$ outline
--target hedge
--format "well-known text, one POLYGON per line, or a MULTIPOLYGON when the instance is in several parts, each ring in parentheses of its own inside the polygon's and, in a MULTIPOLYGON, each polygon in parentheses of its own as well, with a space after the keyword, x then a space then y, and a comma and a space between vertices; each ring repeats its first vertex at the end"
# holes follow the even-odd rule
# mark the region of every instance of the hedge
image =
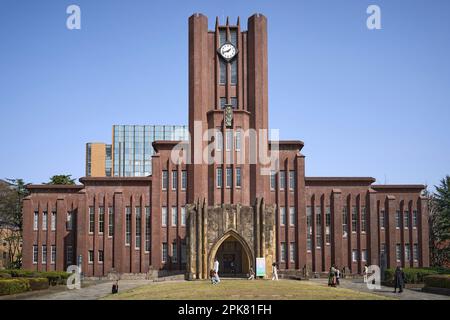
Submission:
POLYGON ((27 280, 30 286, 31 291, 40 290, 48 289, 49 287, 49 280, 46 278, 21 278, 27 280))
POLYGON ((28 279, 14 278, 16 279, 4 279, 0 280, 0 295, 8 295, 20 293, 25 292, 30 290, 30 285, 28 279))
POLYGON ((448 274, 444 274, 446 275, 440 274, 442 275, 434 275, 428 276, 424 278, 425 287, 429 287, 440 288, 450 289, 450 275, 448 274))
MULTIPOLYGON (((411 284, 420 284, 424 283, 424 279, 426 276, 442 274, 450 274, 450 269, 440 268, 405 268, 403 269, 406 279, 406 283, 411 284)), ((395 268, 390 268, 385 271, 385 281, 388 283, 393 283, 394 280, 395 268)))
POLYGON ((47 278, 50 285, 66 284, 67 279, 70 275, 70 273, 64 272, 52 271, 46 272, 42 272, 26 270, 15 269, 13 270, 1 270, 0 274, 0 278, 2 277, 1 274, 10 274, 14 278, 47 278))

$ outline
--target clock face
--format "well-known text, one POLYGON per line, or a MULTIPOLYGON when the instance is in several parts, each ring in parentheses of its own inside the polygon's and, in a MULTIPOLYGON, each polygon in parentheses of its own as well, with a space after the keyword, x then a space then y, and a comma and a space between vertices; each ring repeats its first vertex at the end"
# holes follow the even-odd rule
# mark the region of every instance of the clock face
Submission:
POLYGON ((229 43, 225 43, 220 47, 219 51, 221 55, 224 59, 229 60, 233 59, 236 55, 237 54, 237 50, 235 46, 233 44, 229 43))

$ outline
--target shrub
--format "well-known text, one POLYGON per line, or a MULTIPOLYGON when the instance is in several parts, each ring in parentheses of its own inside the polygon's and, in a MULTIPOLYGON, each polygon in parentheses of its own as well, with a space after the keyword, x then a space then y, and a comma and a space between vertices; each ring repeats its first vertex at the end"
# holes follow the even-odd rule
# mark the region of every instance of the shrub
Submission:
POLYGON ((426 287, 430 287, 441 288, 450 289, 450 275, 448 274, 442 274, 440 275, 434 275, 428 276, 424 278, 425 285, 426 287))
MULTIPOLYGON (((406 283, 411 284, 420 284, 424 283, 424 278, 427 276, 441 274, 450 274, 450 269, 442 268, 404 268, 403 270, 405 274, 406 283)), ((388 283, 393 283, 394 280, 395 268, 390 268, 385 271, 385 281, 388 283)))
POLYGON ((70 274, 66 272, 51 271, 49 272, 42 272, 40 273, 40 277, 44 277, 48 279, 49 283, 53 286, 56 285, 66 284, 66 282, 70 274))
POLYGON ((33 291, 38 290, 42 290, 50 288, 49 287, 49 280, 46 278, 23 278, 27 281, 28 281, 30 288, 33 291))
POLYGON ((8 295, 20 293, 25 292, 30 290, 30 286, 29 282, 25 279, 21 279, 20 278, 16 279, 1 279, 0 282, 0 295, 8 295))
POLYGON ((0 272, 0 279, 5 278, 10 278, 12 277, 11 274, 2 272, 0 272))

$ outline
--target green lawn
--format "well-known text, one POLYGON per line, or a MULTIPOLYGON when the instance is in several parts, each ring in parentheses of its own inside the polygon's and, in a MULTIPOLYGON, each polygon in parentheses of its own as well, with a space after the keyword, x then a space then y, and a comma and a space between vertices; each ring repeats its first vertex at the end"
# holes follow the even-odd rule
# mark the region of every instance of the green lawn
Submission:
POLYGON ((258 299, 269 300, 289 299, 294 300, 381 300, 389 298, 378 295, 369 293, 365 293, 342 288, 331 288, 326 285, 307 281, 285 280, 276 281, 264 280, 257 280, 253 281, 243 280, 231 280, 225 279, 218 285, 214 286, 207 281, 157 282, 114 295, 109 295, 104 299, 159 300, 181 300, 185 299, 200 300, 224 300, 228 299, 237 300, 254 300, 258 299))

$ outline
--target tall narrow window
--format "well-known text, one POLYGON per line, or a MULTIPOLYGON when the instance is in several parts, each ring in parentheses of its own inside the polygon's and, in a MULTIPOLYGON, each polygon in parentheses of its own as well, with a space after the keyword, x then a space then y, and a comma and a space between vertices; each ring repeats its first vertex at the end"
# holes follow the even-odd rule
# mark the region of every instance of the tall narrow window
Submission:
POLYGON ((357 262, 358 260, 358 251, 356 250, 352 250, 352 262, 357 262))
POLYGON ((182 182, 181 186, 182 190, 186 190, 187 186, 187 172, 188 171, 184 170, 182 172, 182 179, 181 183, 182 182))
POLYGON ((238 101, 237 97, 231 97, 231 105, 232 109, 237 109, 238 107, 238 101))
POLYGON ((289 248, 290 262, 295 262, 296 260, 296 251, 295 249, 296 247, 294 242, 291 242, 289 248))
POLYGON ((219 61, 220 71, 219 84, 221 85, 225 85, 227 81, 227 66, 226 62, 221 59, 219 61))
POLYGON ((47 211, 44 211, 43 213, 42 226, 42 230, 47 230, 48 219, 48 215, 47 211))
POLYGON ((230 62, 231 67, 231 83, 232 85, 236 85, 237 83, 237 59, 235 59, 230 62))
POLYGON ((226 43, 227 39, 227 34, 226 29, 222 28, 219 31, 219 46, 221 46, 226 43))
POLYGON ((98 261, 99 263, 103 263, 104 261, 104 251, 102 250, 98 250, 98 261))
POLYGON ((416 228, 418 223, 418 221, 417 210, 413 210, 413 228, 416 228))
POLYGON ((401 214, 399 210, 398 211, 397 209, 395 218, 396 224, 396 228, 400 228, 401 226, 401 214))
POLYGON ((400 262, 401 260, 401 244, 396 244, 396 258, 397 262, 400 262))
POLYGON ((51 245, 51 264, 55 264, 56 258, 56 245, 51 245))
POLYGON ((367 255, 367 251, 368 250, 364 249, 362 251, 362 261, 365 262, 366 262, 368 258, 367 255))
POLYGON ((411 259, 411 251, 410 244, 405 244, 405 259, 406 261, 410 261, 411 259))
POLYGON ((47 262, 47 245, 42 245, 42 264, 46 264, 47 262))
POLYGON ((222 133, 220 129, 221 128, 216 128, 215 133, 215 147, 216 151, 221 151, 223 147, 223 138, 222 133))
POLYGON ((286 208, 284 207, 280 207, 280 225, 284 226, 285 224, 286 226, 286 208))
POLYGON ((296 217, 295 207, 291 207, 293 206, 289 207, 289 222, 290 226, 295 226, 295 215, 296 217))
POLYGON ((410 221, 409 216, 409 212, 408 210, 404 210, 404 228, 407 229, 409 228, 410 221))
POLYGON ((348 210, 347 206, 343 206, 342 218, 343 230, 343 237, 347 237, 348 231, 348 210))
POLYGON ((177 244, 175 241, 172 244, 172 261, 173 263, 177 263, 178 259, 177 244))
POLYGON ((236 168, 236 187, 241 187, 241 168, 236 168))
POLYGON ((226 129, 226 151, 231 151, 233 147, 233 131, 228 129, 227 131, 226 129))
POLYGON ((162 244, 162 262, 165 263, 167 262, 168 252, 167 243, 165 242, 163 243, 162 244))
POLYGON ((227 103, 227 98, 225 97, 220 97, 220 109, 225 109, 225 107, 227 103))
POLYGON ((317 205, 315 214, 316 222, 316 246, 317 248, 321 248, 322 244, 322 222, 321 207, 317 205))
POLYGON ((93 250, 89 250, 88 253, 88 262, 89 264, 93 264, 94 262, 94 252, 93 250))
POLYGON ((231 29, 230 32, 230 42, 236 47, 238 46, 238 42, 237 38, 238 36, 237 34, 237 30, 235 29, 231 29))
POLYGON ((275 190, 276 186, 276 175, 275 171, 273 171, 271 172, 270 181, 270 186, 271 190, 275 190))
POLYGON ((367 217, 366 212, 366 207, 361 207, 361 232, 366 232, 366 227, 367 223, 366 218, 367 217))
POLYGON ((310 251, 312 250, 312 208, 311 206, 307 206, 306 210, 307 236, 307 250, 310 251))
POLYGON ((282 242, 280 246, 281 251, 280 254, 280 258, 281 262, 285 262, 286 260, 286 243, 284 242, 282 242))
POLYGON ((99 207, 99 226, 98 224, 99 229, 99 233, 102 234, 104 233, 104 207, 99 207))
POLYGON ((186 226, 186 208, 187 207, 183 206, 181 208, 181 224, 182 226, 186 226))
POLYGON ((33 230, 36 230, 34 231, 38 230, 39 216, 39 212, 37 211, 35 211, 34 214, 33 226, 33 230))
POLYGON ((163 206, 161 209, 161 216, 162 222, 162 226, 166 227, 167 226, 168 218, 167 211, 167 207, 163 206))
POLYGON ((380 228, 383 229, 385 228, 385 210, 381 210, 380 213, 380 228))
POLYGON ((280 189, 280 190, 284 190, 286 186, 286 171, 279 171, 280 189))
POLYGON ((163 170, 162 173, 162 190, 167 190, 168 186, 168 172, 167 170, 163 170))
POLYGON ((380 253, 381 255, 386 254, 386 243, 382 243, 381 246, 380 253))
POLYGON ((419 250, 418 245, 419 244, 415 243, 413 245, 413 257, 414 261, 418 261, 419 259, 419 250))
POLYGON ((232 177, 232 168, 226 168, 226 186, 227 188, 231 188, 233 183, 232 180, 233 180, 232 177))
POLYGON ((66 229, 67 231, 71 231, 73 226, 72 227, 73 221, 72 223, 73 219, 73 215, 71 211, 69 211, 67 212, 66 223, 66 229))
POLYGON ((33 264, 37 264, 38 262, 38 245, 33 245, 33 264))
POLYGON ((66 261, 67 265, 71 265, 73 262, 73 247, 71 246, 67 246, 66 251, 66 261))
POLYGON ((135 207, 135 223, 136 227, 135 234, 135 247, 136 249, 140 249, 141 245, 141 207, 135 207))
POLYGON ((51 230, 54 231, 56 230, 56 211, 52 211, 51 220, 51 230))
POLYGON ((331 242, 331 209, 328 205, 325 209, 325 240, 326 244, 330 244, 331 242))
POLYGON ((356 206, 353 206, 352 209, 352 232, 355 233, 356 233, 357 229, 357 223, 358 215, 358 211, 356 206))
POLYGON ((241 130, 242 129, 238 128, 235 133, 235 147, 236 151, 240 151, 241 149, 241 130))
POLYGON ((90 207, 89 208, 89 233, 94 233, 95 227, 95 216, 94 207, 92 206, 90 207))
POLYGON ((145 220, 146 224, 145 229, 145 251, 149 252, 150 250, 151 231, 151 223, 150 208, 151 207, 147 206, 145 208, 145 214, 146 218, 145 220))
POLYGON ((172 226, 177 226, 178 220, 178 211, 176 206, 173 206, 172 209, 172 215, 171 220, 172 220, 171 222, 172 226))
POLYGON ((294 190, 295 188, 296 179, 295 175, 295 171, 291 171, 293 170, 289 171, 289 188, 290 190, 294 190))
POLYGON ((216 170, 216 174, 217 186, 218 188, 222 188, 223 184, 223 177, 222 168, 217 168, 216 170))
POLYGON ((178 172, 176 171, 172 171, 172 190, 176 190, 177 189, 178 181, 178 172))
POLYGON ((127 206, 126 209, 126 214, 125 212, 126 218, 126 236, 125 243, 126 245, 130 245, 131 241, 131 207, 127 206))
POLYGON ((114 234, 114 211, 113 207, 109 207, 108 210, 108 219, 109 217, 108 226, 108 236, 112 237, 114 234))

